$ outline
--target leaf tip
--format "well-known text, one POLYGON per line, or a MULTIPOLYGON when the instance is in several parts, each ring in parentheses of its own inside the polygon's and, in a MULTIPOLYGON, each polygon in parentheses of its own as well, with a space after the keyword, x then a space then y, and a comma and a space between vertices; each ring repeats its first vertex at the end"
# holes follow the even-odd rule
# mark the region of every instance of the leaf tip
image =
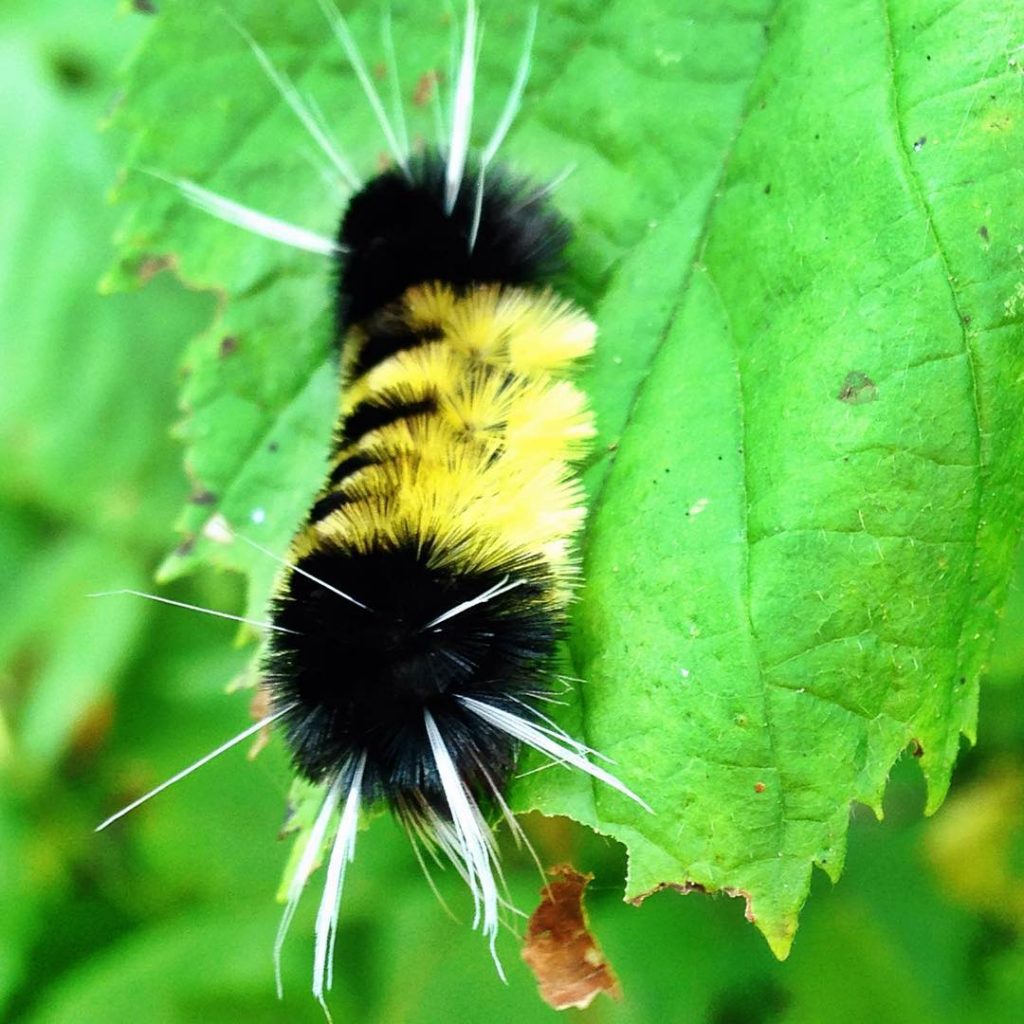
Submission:
POLYGON ((770 950, 777 960, 784 961, 789 957, 796 932, 798 921, 796 913, 785 914, 779 917, 767 918, 759 917, 755 910, 753 896, 743 889, 727 888, 721 890, 732 897, 742 897, 745 901, 744 915, 747 921, 755 925, 766 941, 770 950))

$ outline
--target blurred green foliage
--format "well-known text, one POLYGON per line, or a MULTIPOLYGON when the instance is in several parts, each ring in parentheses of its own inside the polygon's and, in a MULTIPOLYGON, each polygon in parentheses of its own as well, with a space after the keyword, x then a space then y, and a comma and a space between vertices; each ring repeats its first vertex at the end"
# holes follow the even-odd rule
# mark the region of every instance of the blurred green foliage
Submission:
MULTIPOLYGON (((276 743, 250 764, 238 750, 101 836, 92 827, 110 811, 238 730, 248 697, 223 691, 249 660, 227 624, 125 598, 88 599, 89 592, 129 586, 146 588, 169 544, 170 526, 189 491, 171 436, 182 342, 210 320, 215 302, 160 274, 139 294, 99 298, 95 285, 111 258, 110 235, 117 217, 103 202, 117 165, 110 138, 96 131, 117 94, 116 67, 145 31, 144 15, 115 12, 107 1, 6 2, 0 22, 0 135, 6 148, 0 171, 0 689, 0 1018, 25 1024, 120 1021, 160 1024, 323 1020, 308 994, 313 906, 304 906, 286 949, 284 1002, 275 999, 269 950, 280 911, 271 900, 287 848, 277 840, 290 773, 276 743)), ((923 786, 911 757, 896 767, 882 824, 855 810, 844 882, 835 890, 819 875, 790 960, 778 964, 743 918, 740 901, 665 892, 636 910, 621 903, 622 850, 567 823, 530 818, 531 834, 545 861, 567 859, 597 874, 589 902, 594 929, 623 981, 624 1003, 599 1002, 572 1017, 593 1022, 625 1022, 1014 1021, 1024 1019, 1024 837, 1019 810, 1024 777, 1024 716, 1018 695, 1024 668, 1024 597, 1016 591, 983 697, 979 748, 964 755, 949 805, 933 820, 922 820, 923 786)), ((450 870, 436 880, 460 921, 444 916, 396 828, 381 820, 364 835, 346 894, 332 1007, 339 1022, 550 1021, 509 935, 500 944, 511 983, 499 983, 482 942, 468 929, 466 897, 450 870)), ((168 589, 168 596, 225 609, 241 607, 241 588, 232 577, 205 576, 168 589)), ((519 906, 530 907, 540 883, 532 864, 510 852, 510 885, 519 906)))

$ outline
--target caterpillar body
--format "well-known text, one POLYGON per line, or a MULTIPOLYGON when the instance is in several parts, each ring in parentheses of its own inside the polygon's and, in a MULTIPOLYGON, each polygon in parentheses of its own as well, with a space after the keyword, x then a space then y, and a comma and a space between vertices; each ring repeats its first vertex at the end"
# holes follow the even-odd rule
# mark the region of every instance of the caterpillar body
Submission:
POLYGON ((290 707, 281 720, 298 770, 316 782, 365 753, 364 792, 387 799, 406 816, 422 801, 436 811, 446 806, 438 768, 423 724, 428 711, 451 750, 461 780, 503 787, 511 759, 510 737, 485 722, 470 700, 496 700, 511 714, 513 700, 537 690, 562 625, 574 569, 569 542, 583 519, 582 495, 567 463, 594 432, 582 392, 558 375, 591 347, 595 328, 578 309, 547 291, 525 288, 566 237, 562 222, 518 184, 485 193, 477 245, 467 247, 468 203, 444 215, 439 158, 430 154, 407 180, 397 172, 382 174, 351 200, 339 238, 347 253, 340 275, 344 368, 331 474, 288 558, 303 573, 286 569, 274 600, 273 621, 286 629, 269 637, 268 673, 275 707, 290 707), (364 278, 373 284, 373 301, 352 285, 364 278), (508 212, 512 201, 522 205, 514 219, 508 212), (421 252, 430 249, 430 259, 416 265, 421 252))
MULTIPOLYGON (((176 178, 183 195, 209 212, 246 229, 337 259, 336 336, 341 352, 340 403, 329 476, 285 559, 271 604, 262 674, 272 703, 268 717, 152 792, 157 792, 269 722, 280 727, 298 774, 323 786, 322 804, 300 850, 275 948, 275 963, 304 887, 326 851, 326 876, 315 928, 313 991, 322 1004, 329 983, 342 886, 355 847, 361 809, 383 803, 398 817, 413 841, 449 857, 469 887, 476 909, 475 921, 494 949, 503 897, 490 816, 497 813, 522 837, 504 796, 520 745, 532 746, 558 763, 581 770, 642 803, 620 780, 590 759, 596 753, 565 733, 539 707, 552 690, 553 660, 579 572, 573 544, 584 518, 583 492, 572 468, 595 431, 585 397, 569 378, 573 363, 591 351, 596 328, 582 311, 547 287, 569 237, 569 226, 551 207, 549 191, 490 164, 523 95, 536 12, 531 19, 518 73, 497 128, 479 154, 468 149, 478 35, 475 4, 467 4, 461 55, 452 88, 449 138, 416 154, 404 149, 384 112, 343 18, 326 0, 320 2, 359 75, 391 146, 396 165, 354 188, 335 238, 324 238, 176 178)), ((246 37, 274 85, 321 145, 327 142, 295 89, 254 41, 246 37)))

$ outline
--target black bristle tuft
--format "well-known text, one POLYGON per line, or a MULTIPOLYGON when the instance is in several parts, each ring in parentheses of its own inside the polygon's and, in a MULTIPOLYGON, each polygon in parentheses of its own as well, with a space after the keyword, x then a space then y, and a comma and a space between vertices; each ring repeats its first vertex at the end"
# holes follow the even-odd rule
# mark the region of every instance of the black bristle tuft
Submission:
POLYGON ((297 563, 305 572, 344 593, 359 595, 365 610, 307 576, 294 572, 274 604, 274 622, 288 631, 272 635, 265 670, 275 708, 295 704, 282 721, 297 771, 313 782, 323 781, 359 752, 368 754, 363 789, 367 799, 383 798, 394 804, 414 795, 446 814, 444 793, 423 725, 425 709, 438 721, 463 779, 480 781, 481 766, 502 785, 511 767, 515 745, 511 737, 479 721, 458 702, 460 696, 506 699, 536 689, 549 664, 561 623, 550 607, 551 574, 543 561, 511 557, 486 571, 460 572, 431 567, 430 544, 360 552, 338 549, 321 550, 297 563), (511 576, 523 582, 430 628, 428 623, 495 587, 511 576))
POLYGON ((483 284, 532 285, 546 280, 559 269, 570 232, 568 224, 546 201, 544 191, 503 169, 491 166, 486 173, 476 240, 470 247, 476 204, 476 170, 469 165, 451 214, 445 213, 445 161, 435 150, 412 160, 408 177, 399 169, 388 170, 369 181, 350 201, 337 238, 346 251, 341 258, 337 302, 338 340, 342 338, 348 327, 390 304, 412 286, 439 280, 457 289, 483 284))

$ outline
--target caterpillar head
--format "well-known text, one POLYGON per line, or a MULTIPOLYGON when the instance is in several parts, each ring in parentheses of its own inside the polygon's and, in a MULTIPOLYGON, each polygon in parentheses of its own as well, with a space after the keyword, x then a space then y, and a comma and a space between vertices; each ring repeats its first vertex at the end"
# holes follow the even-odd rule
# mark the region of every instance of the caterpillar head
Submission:
POLYGON ((461 188, 449 210, 445 198, 446 164, 436 148, 412 158, 406 171, 394 168, 371 179, 350 200, 339 231, 339 288, 337 320, 341 331, 398 298, 411 286, 440 280, 460 290, 478 284, 528 285, 549 279, 560 267, 563 250, 570 237, 569 226, 548 201, 545 191, 497 166, 484 178, 475 167, 468 179, 478 186, 461 188))

